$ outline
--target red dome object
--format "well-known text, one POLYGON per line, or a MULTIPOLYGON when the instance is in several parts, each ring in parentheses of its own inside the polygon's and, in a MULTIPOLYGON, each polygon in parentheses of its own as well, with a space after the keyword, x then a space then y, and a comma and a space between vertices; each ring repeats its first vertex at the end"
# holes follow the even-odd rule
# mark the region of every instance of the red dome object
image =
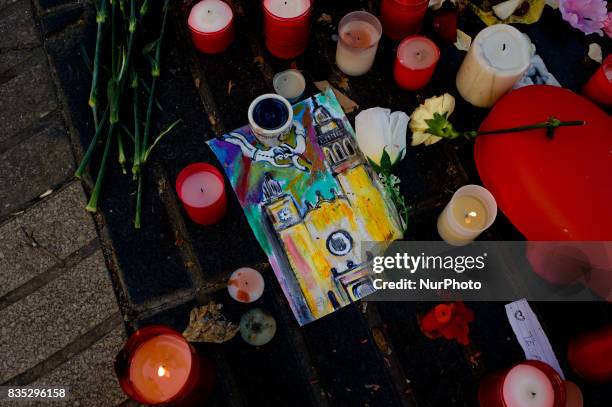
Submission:
POLYGON ((482 181, 495 197, 499 207, 515 226, 530 240, 612 240, 612 121, 606 113, 586 99, 566 89, 544 85, 524 87, 511 92, 499 101, 482 124, 480 130, 490 130, 516 127, 546 121, 551 115, 562 121, 585 120, 586 124, 582 126, 557 128, 553 140, 547 138, 545 129, 496 135, 479 136, 475 143, 475 162, 482 181))
POLYGON ((592 332, 586 333, 572 340, 568 347, 568 360, 573 370, 579 375, 585 379, 595 383, 608 382, 612 382, 612 325, 592 332))

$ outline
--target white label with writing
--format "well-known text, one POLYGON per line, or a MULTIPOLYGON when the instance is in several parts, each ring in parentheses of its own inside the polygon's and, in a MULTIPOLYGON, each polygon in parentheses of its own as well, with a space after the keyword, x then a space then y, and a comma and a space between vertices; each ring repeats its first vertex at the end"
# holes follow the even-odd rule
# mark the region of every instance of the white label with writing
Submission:
POLYGON ((564 375, 550 343, 534 312, 529 305, 526 299, 522 299, 505 305, 506 313, 513 330, 525 354, 526 359, 531 360, 538 360, 547 363, 556 370, 563 380, 565 379, 564 375))

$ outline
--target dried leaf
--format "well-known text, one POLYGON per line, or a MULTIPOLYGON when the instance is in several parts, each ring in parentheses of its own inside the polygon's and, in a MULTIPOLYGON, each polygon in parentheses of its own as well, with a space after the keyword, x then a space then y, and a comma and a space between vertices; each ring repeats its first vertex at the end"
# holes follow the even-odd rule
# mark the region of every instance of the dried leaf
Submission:
POLYGON ((349 84, 349 79, 345 76, 341 75, 338 81, 337 82, 337 86, 341 89, 347 91, 348 91, 350 87, 349 84))
POLYGON ((317 20, 317 22, 322 23, 332 24, 332 19, 331 15, 325 14, 327 13, 322 13, 320 17, 317 20))
POLYGON ((231 79, 228 83, 227 94, 230 95, 233 87, 234 85, 232 80, 231 79))
POLYGON ((182 334, 188 341, 193 342, 223 343, 233 338, 240 328, 231 322, 227 321, 220 311, 222 304, 216 304, 213 300, 204 306, 194 308, 191 312, 189 325, 182 334))

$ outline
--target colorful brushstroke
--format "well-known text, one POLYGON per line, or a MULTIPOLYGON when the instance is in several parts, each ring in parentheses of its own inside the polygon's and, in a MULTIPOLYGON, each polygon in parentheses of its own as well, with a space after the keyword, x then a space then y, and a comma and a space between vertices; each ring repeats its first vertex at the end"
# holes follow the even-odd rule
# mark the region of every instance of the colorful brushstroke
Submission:
POLYGON ((361 244, 367 241, 391 241, 401 237, 396 210, 385 197, 377 180, 359 150, 352 129, 333 93, 328 90, 294 106, 294 129, 282 142, 281 148, 268 148, 260 144, 247 126, 238 129, 208 143, 221 163, 233 187, 255 235, 269 259, 273 269, 300 325, 310 322, 373 292, 370 258, 377 253, 362 253, 361 244))

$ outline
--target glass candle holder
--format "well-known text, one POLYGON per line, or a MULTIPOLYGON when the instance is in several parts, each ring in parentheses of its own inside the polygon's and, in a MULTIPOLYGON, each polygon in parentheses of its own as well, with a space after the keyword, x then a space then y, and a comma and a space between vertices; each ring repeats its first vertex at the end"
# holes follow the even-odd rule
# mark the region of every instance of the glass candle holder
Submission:
POLYGON ((398 47, 397 52, 394 69, 394 77, 396 82, 401 88, 409 90, 417 90, 425 87, 432 77, 438 62, 440 55, 439 49, 433 41, 423 36, 410 36, 403 40, 398 47))
POLYGON ((336 62, 341 71, 350 76, 359 76, 368 72, 372 67, 382 33, 382 27, 380 22, 376 16, 364 11, 354 11, 344 16, 339 23, 339 33, 336 54, 336 62))
POLYGON ((233 23, 234 19, 231 7, 223 1, 219 0, 203 0, 192 7, 188 20, 188 24, 194 46, 201 52, 212 54, 223 52, 230 46, 234 39, 234 27, 233 23))
POLYGON ((290 59, 295 58, 302 54, 307 47, 309 41, 310 27, 310 23, 312 12, 312 0, 263 0, 264 22, 264 34, 266 46, 269 52, 276 57, 284 59, 290 59))
POLYGON ((485 377, 479 385, 478 396, 480 406, 485 407, 566 407, 566 395, 565 384, 559 375, 552 367, 545 363, 537 360, 527 360, 510 368, 485 377))
POLYGON ((462 246, 470 243, 493 223, 497 214, 497 204, 492 194, 486 189, 477 185, 467 185, 458 189, 439 217, 437 224, 438 232, 441 238, 453 246, 462 246))
POLYGON ((211 363, 205 359, 201 358, 195 350, 180 333, 168 327, 160 325, 152 325, 138 330, 130 337, 115 359, 114 366, 121 388, 128 397, 142 404, 153 405, 171 404, 180 406, 191 405, 200 405, 205 402, 212 391, 215 380, 215 374, 211 363))
POLYGON ((585 85, 582 90, 582 94, 594 102, 607 107, 612 106, 612 55, 608 55, 605 59, 600 67, 585 85))
POLYGON ((394 40, 401 40, 407 36, 416 34, 420 31, 423 19, 427 10, 429 4, 429 0, 382 0, 381 7, 381 20, 384 33, 386 36, 394 40))

